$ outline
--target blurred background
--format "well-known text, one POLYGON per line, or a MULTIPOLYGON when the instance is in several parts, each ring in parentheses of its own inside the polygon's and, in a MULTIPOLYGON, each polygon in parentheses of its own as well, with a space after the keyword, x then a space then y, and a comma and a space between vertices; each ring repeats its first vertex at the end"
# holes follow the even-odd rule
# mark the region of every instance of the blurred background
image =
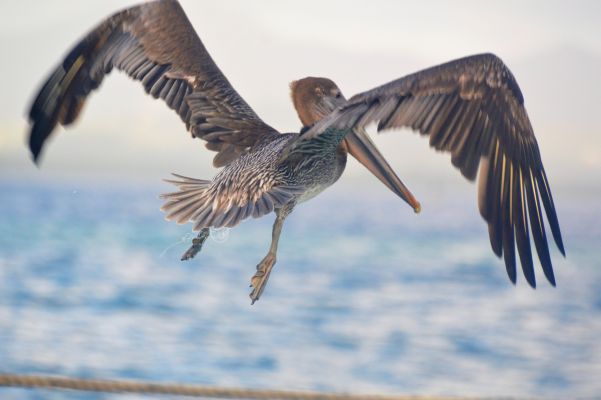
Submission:
MULTIPOLYGON (((0 1, 0 88, 0 372, 61 374, 82 377, 127 378, 263 388, 392 393, 565 397, 601 394, 601 260, 601 125, 598 108, 601 103, 601 3, 594 1, 458 2, 341 1, 181 2, 202 41, 232 84, 266 122, 283 132, 301 128, 289 99, 288 82, 307 76, 325 76, 335 80, 347 97, 412 72, 462 56, 492 51, 507 63, 521 86, 553 191, 568 256, 565 260, 553 246, 552 253, 558 285, 552 289, 537 266, 538 289, 530 289, 520 274, 516 288, 507 279, 503 263, 491 252, 486 227, 476 209, 476 189, 451 167, 449 156, 430 151, 426 140, 406 130, 372 137, 424 208, 418 216, 352 159, 339 183, 298 208, 285 223, 277 264, 262 299, 250 307, 248 281, 269 246, 272 217, 247 221, 208 244, 192 262, 179 262, 192 237, 191 228, 163 221, 158 194, 172 189, 160 180, 172 172, 202 178, 213 177, 212 154, 197 140, 190 140, 178 116, 122 74, 114 72, 88 102, 82 117, 73 129, 56 131, 38 169, 32 164, 25 144, 28 106, 40 84, 69 48, 101 19, 136 1, 0 1)), ((0 398, 82 398, 80 394, 0 388, 0 398)), ((89 395, 93 398, 126 398, 118 395, 89 395)))

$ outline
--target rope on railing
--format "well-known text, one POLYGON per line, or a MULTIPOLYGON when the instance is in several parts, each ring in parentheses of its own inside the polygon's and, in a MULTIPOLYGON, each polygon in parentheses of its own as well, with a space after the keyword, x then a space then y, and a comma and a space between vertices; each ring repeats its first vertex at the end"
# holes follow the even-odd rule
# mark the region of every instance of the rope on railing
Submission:
POLYGON ((307 392, 296 391, 231 388, 164 383, 153 383, 141 381, 121 380, 86 379, 57 376, 6 374, 0 374, 0 387, 40 388, 49 389, 68 389, 72 390, 114 393, 126 393, 153 394, 200 397, 236 399, 252 399, 261 400, 268 399, 293 400, 430 400, 452 399, 448 397, 363 395, 352 394, 307 392))

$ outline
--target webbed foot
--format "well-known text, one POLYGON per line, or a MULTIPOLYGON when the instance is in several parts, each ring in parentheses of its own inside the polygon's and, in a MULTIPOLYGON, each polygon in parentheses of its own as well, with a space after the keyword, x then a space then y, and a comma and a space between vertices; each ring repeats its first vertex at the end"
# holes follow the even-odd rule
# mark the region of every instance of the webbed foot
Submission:
POLYGON ((268 254, 257 266, 257 271, 251 279, 251 287, 253 287, 253 290, 250 294, 251 301, 251 305, 255 303, 259 299, 262 294, 264 290, 270 275, 272 269, 275 264, 276 260, 275 254, 268 254))
POLYGON ((193 258, 197 253, 201 251, 204 243, 209 236, 210 231, 209 228, 202 228, 197 237, 192 240, 192 246, 181 256, 181 261, 185 261, 193 258))

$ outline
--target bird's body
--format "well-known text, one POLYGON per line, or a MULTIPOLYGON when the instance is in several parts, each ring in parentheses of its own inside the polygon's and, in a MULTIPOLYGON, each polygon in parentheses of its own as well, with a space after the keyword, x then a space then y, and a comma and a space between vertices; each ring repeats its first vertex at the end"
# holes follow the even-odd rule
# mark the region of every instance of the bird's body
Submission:
POLYGON ((195 231, 207 227, 233 227, 245 218, 262 216, 287 204, 297 204, 311 199, 338 180, 345 168, 347 155, 346 151, 340 144, 317 148, 301 157, 282 157, 289 143, 299 138, 299 134, 289 133, 271 137, 227 165, 210 181, 199 181, 199 186, 188 193, 195 180, 175 175, 184 180, 172 181, 185 189, 181 191, 161 195, 167 201, 163 208, 167 219, 183 223, 190 221, 195 223, 195 231), (210 206, 210 211, 201 213, 210 206))
POLYGON ((265 182, 274 186, 290 186, 298 189, 295 193, 294 199, 297 204, 311 199, 336 182, 340 177, 345 169, 347 157, 347 151, 340 145, 317 148, 314 152, 295 159, 282 159, 286 146, 299 137, 299 133, 286 133, 278 136, 254 150, 241 156, 228 165, 213 178, 213 185, 224 185, 231 186, 236 191, 243 191, 252 186, 254 182, 265 182))
POLYGON ((277 246, 284 220, 298 203, 309 200, 337 181, 344 170, 349 153, 417 212, 422 208, 371 141, 364 129, 374 122, 379 130, 408 127, 430 137, 431 147, 452 153, 452 163, 470 181, 479 173, 479 209, 488 226, 492 249, 499 257, 503 255, 510 280, 516 281, 515 242, 525 277, 530 285, 535 285, 530 236, 530 231, 545 275, 555 285, 543 217, 544 208, 556 244, 563 254, 563 244, 549 185, 519 87, 511 72, 499 58, 491 54, 483 54, 456 60, 409 75, 346 100, 335 83, 327 78, 308 77, 291 83, 292 101, 303 126, 301 132, 281 134, 261 120, 233 88, 210 57, 178 3, 173 0, 159 0, 125 10, 110 17, 89 33, 67 56, 42 87, 31 108, 30 148, 36 162, 47 138, 58 124, 69 125, 77 118, 89 93, 98 87, 107 73, 116 67, 142 83, 147 93, 162 100, 181 117, 191 135, 206 141, 206 148, 217 152, 213 165, 224 168, 210 181, 179 176, 169 181, 178 187, 177 191, 163 195, 166 218, 181 223, 192 222, 199 235, 181 259, 190 259, 201 249, 211 227, 232 227, 249 217, 257 218, 275 211, 276 217, 270 249, 251 280, 253 304, 262 293, 276 259, 277 246))

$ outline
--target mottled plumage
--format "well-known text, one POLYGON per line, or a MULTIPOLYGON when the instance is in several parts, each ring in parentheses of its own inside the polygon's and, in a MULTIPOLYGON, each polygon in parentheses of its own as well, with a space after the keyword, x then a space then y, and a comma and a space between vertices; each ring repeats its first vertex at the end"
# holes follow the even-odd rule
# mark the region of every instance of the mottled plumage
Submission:
POLYGON ((515 242, 525 276, 530 285, 535 286, 534 270, 529 235, 531 231, 544 274, 551 283, 555 283, 544 225, 543 207, 558 249, 564 253, 560 230, 548 182, 518 84, 509 70, 498 57, 488 54, 467 57, 421 71, 357 95, 347 101, 334 82, 325 78, 309 77, 290 83, 292 100, 303 126, 302 132, 281 134, 262 121, 232 87, 211 58, 176 0, 160 0, 127 9, 108 18, 76 45, 43 85, 30 110, 31 128, 29 142, 33 158, 37 161, 45 141, 57 125, 69 125, 77 118, 89 93, 98 87, 107 73, 116 67, 142 83, 147 93, 162 100, 181 117, 192 136, 206 141, 206 147, 217 152, 213 165, 224 168, 210 181, 176 175, 170 182, 177 186, 177 191, 163 195, 166 218, 181 223, 191 222, 200 233, 182 259, 191 259, 201 249, 211 227, 233 227, 246 218, 263 216, 274 211, 276 216, 270 249, 251 281, 253 303, 261 296, 276 259, 277 246, 284 220, 297 203, 308 200, 335 182, 342 174, 349 153, 417 212, 422 208, 371 141, 364 128, 376 122, 378 131, 407 126, 429 136, 431 147, 451 153, 453 165, 469 180, 474 180, 480 170, 479 209, 488 224, 492 249, 499 257, 503 255, 510 280, 516 281, 515 242))

